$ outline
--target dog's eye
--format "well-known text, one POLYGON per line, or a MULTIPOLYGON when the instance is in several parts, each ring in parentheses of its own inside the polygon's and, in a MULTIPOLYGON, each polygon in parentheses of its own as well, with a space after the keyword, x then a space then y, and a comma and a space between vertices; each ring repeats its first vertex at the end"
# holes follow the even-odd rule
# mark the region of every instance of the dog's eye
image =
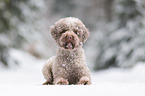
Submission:
POLYGON ((78 35, 79 35, 79 32, 75 30, 74 33, 78 35))
POLYGON ((66 32, 66 30, 63 30, 60 32, 61 34, 66 32))

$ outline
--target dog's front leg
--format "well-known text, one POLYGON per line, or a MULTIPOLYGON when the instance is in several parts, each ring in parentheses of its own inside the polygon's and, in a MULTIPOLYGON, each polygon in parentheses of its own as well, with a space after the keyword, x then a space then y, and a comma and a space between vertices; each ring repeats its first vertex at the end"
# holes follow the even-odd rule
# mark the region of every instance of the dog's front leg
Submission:
POLYGON ((78 84, 81 85, 90 85, 91 83, 90 79, 88 78, 90 77, 84 76, 79 80, 78 84))
POLYGON ((69 84, 68 80, 61 77, 60 77, 56 78, 56 80, 54 82, 54 84, 63 85, 68 85, 69 84))

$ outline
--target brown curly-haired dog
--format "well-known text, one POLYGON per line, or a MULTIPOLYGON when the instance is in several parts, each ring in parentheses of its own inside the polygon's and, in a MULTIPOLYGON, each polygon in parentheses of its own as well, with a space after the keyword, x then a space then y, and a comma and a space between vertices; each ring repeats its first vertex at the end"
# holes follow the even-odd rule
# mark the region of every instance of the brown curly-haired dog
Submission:
POLYGON ((91 79, 90 72, 86 64, 85 60, 85 56, 84 51, 82 48, 83 43, 86 41, 89 35, 89 31, 88 30, 82 22, 77 18, 72 17, 68 17, 66 18, 60 19, 60 20, 56 22, 54 26, 51 26, 50 31, 53 37, 56 41, 59 47, 58 48, 56 56, 53 57, 49 59, 43 67, 42 72, 43 70, 44 79, 45 77, 46 81, 44 84, 61 84, 65 85, 72 84, 82 84, 86 85, 87 84, 91 84, 91 79))

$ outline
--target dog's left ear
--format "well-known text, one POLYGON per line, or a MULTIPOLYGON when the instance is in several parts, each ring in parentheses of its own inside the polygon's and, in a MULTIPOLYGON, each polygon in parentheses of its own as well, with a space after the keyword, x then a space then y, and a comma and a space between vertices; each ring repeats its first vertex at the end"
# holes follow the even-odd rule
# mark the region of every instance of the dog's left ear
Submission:
POLYGON ((58 37, 57 36, 57 30, 54 25, 51 25, 50 28, 50 32, 52 36, 56 41, 58 37))
POLYGON ((84 28, 83 33, 82 40, 83 44, 87 39, 88 38, 90 33, 88 29, 86 28, 84 28))

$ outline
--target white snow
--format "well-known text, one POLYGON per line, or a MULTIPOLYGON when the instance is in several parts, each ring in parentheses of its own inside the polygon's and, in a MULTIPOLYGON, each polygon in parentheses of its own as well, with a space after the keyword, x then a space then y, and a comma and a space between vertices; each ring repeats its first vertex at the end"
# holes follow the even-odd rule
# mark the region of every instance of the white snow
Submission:
POLYGON ((62 64, 62 66, 65 66, 65 64, 62 64))
POLYGON ((72 86, 58 85, 42 85, 45 81, 41 72, 43 64, 47 61, 45 60, 39 60, 33 57, 29 54, 19 50, 11 49, 10 52, 11 57, 11 61, 16 60, 18 60, 18 66, 14 66, 10 69, 0 70, 0 96, 59 96, 57 95, 64 96, 89 96, 93 95, 98 96, 145 96, 145 63, 138 63, 135 67, 128 69, 112 68, 95 72, 92 72, 92 85, 85 86, 83 85, 70 85, 72 86))
POLYGON ((80 19, 72 17, 68 17, 67 20, 69 22, 76 22, 80 19))

